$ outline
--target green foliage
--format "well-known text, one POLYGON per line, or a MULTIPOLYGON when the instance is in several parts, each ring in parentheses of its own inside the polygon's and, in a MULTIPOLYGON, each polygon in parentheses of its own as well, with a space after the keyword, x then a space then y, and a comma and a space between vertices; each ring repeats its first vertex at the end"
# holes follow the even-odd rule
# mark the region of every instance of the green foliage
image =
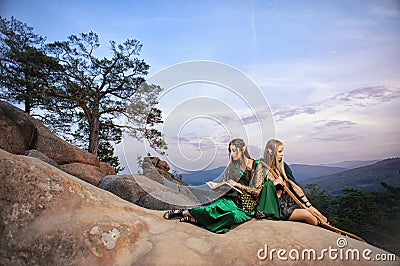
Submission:
POLYGON ((380 206, 376 202, 374 194, 353 189, 344 189, 344 195, 341 197, 339 205, 340 215, 337 221, 337 225, 342 228, 347 229, 357 228, 358 234, 364 235, 368 232, 373 231, 376 226, 384 215, 383 211, 380 206))
POLYGON ((325 216, 332 212, 332 206, 333 206, 337 205, 337 201, 338 201, 337 197, 335 197, 327 195, 325 191, 321 189, 318 185, 314 184, 308 184, 305 186, 305 190, 307 194, 307 197, 312 205, 322 212, 325 216))
POLYGON ((0 72, 1 98, 8 101, 19 104, 24 104, 25 112, 30 113, 33 108, 49 104, 51 100, 46 92, 57 80, 57 74, 63 69, 56 60, 46 55, 43 49, 45 38, 33 33, 33 28, 17 20, 13 16, 10 20, 0 17, 0 72))
POLYGON ((327 196, 324 190, 320 189, 316 184, 308 184, 304 187, 306 188, 308 198, 317 209, 320 209, 325 207, 327 200, 327 196))
POLYGON ((333 195, 328 195, 315 184, 308 184, 306 187, 308 197, 314 206, 323 213, 328 215, 330 222, 337 227, 360 236, 370 243, 389 251, 399 254, 398 243, 398 238, 393 236, 400 233, 398 225, 399 220, 400 192, 400 188, 391 186, 382 182, 383 192, 370 192, 360 191, 352 188, 344 189, 343 194, 335 196, 333 195))

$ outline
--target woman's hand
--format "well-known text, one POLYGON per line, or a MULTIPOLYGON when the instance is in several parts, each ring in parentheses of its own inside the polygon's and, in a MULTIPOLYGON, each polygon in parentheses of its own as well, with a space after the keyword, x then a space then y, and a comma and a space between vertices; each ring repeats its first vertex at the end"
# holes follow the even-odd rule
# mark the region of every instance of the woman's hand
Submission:
POLYGON ((318 211, 315 207, 312 206, 311 205, 308 209, 312 212, 316 214, 321 218, 323 222, 328 223, 329 223, 327 218, 318 211))
POLYGON ((275 187, 276 186, 279 184, 283 186, 284 186, 284 181, 280 176, 277 180, 276 178, 273 182, 275 187))

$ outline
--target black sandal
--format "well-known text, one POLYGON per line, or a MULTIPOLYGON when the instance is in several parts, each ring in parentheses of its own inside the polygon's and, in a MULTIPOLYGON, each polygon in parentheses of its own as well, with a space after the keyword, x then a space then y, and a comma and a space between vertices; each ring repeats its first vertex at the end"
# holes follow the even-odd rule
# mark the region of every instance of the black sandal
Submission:
POLYGON ((172 220, 173 219, 178 219, 183 218, 183 211, 185 210, 181 209, 177 209, 179 210, 170 210, 164 213, 163 218, 164 216, 164 219, 172 220), (166 216, 168 213, 168 217, 166 216))
POLYGON ((255 217, 257 220, 266 219, 266 216, 263 212, 257 211, 255 215, 255 217))
POLYGON ((199 223, 194 217, 188 216, 183 216, 180 220, 180 222, 185 222, 193 224, 198 225, 199 223))

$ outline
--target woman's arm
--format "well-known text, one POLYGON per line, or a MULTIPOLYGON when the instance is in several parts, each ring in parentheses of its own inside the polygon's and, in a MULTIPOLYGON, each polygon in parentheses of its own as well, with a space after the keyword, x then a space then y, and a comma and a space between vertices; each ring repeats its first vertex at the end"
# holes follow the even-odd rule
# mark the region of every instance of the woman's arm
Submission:
POLYGON ((263 168, 261 164, 258 164, 255 171, 254 175, 251 181, 250 182, 251 186, 247 186, 231 180, 226 181, 231 184, 233 186, 252 195, 256 197, 258 197, 263 187, 264 181, 264 173, 263 168))
POLYGON ((319 216, 320 219, 325 222, 328 222, 327 218, 322 214, 314 207, 312 205, 309 201, 305 194, 301 188, 301 187, 291 180, 288 180, 288 182, 298 198, 303 202, 306 208, 316 215, 319 216))

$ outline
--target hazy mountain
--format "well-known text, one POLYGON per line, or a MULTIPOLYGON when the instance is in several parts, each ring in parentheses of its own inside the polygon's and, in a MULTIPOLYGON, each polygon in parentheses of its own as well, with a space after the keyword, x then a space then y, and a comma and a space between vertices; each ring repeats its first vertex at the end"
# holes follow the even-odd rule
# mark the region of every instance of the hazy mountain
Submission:
POLYGON ((338 167, 333 167, 316 165, 294 164, 289 164, 290 167, 296 180, 296 181, 300 182, 307 179, 320 176, 332 174, 347 170, 346 168, 338 167))
MULTIPOLYGON (((340 194, 344 188, 353 188, 365 191, 382 191, 383 189, 380 183, 384 182, 390 185, 400 187, 400 158, 388 159, 378 162, 372 161, 349 161, 332 164, 325 164, 331 166, 296 164, 291 164, 290 166, 297 181, 304 187, 305 184, 313 183, 318 185, 328 193, 336 194, 340 194), (346 167, 351 167, 355 165, 364 165, 370 162, 373 164, 352 169, 347 169, 346 167), (334 167, 331 165, 341 165, 345 167, 334 167)), ((197 186, 205 184, 208 181, 213 180, 222 174, 225 169, 225 166, 205 171, 200 171, 188 174, 182 174, 183 180, 190 185, 197 186)))
POLYGON ((226 167, 227 166, 220 166, 222 167, 215 168, 210 170, 200 171, 188 174, 182 174, 183 178, 181 179, 187 183, 187 184, 195 186, 201 185, 208 181, 211 181, 220 176, 224 171, 226 167))
POLYGON ((333 174, 317 177, 306 179, 299 182, 304 188, 305 184, 311 183, 316 184, 330 194, 341 194, 343 189, 348 188, 352 188, 364 191, 382 191, 383 187, 379 183, 384 182, 392 186, 400 187, 400 158, 394 158, 392 159, 386 159, 367 166, 356 168, 333 174))
MULTIPOLYGON (((332 174, 344 171, 349 168, 316 165, 298 164, 291 164, 289 169, 292 169, 294 176, 298 182, 307 179, 320 176, 332 174)), ((225 169, 225 165, 217 168, 209 170, 196 172, 189 174, 182 174, 184 181, 189 184, 195 186, 203 184, 208 181, 212 180, 219 176, 225 169)))
MULTIPOLYGON (((346 170, 346 168, 336 167, 332 167, 316 165, 292 164, 290 166, 297 181, 300 181, 315 177, 336 173, 346 170)), ((224 167, 220 167, 213 169, 204 171, 200 171, 188 174, 182 174, 183 178, 183 181, 191 185, 199 185, 203 184, 208 181, 212 180, 219 176, 225 169, 225 165, 224 167)))
POLYGON ((364 161, 360 160, 354 160, 350 161, 344 161, 336 163, 322 164, 320 164, 320 166, 337 167, 345 168, 347 169, 351 169, 365 166, 373 164, 382 160, 368 160, 364 161))

